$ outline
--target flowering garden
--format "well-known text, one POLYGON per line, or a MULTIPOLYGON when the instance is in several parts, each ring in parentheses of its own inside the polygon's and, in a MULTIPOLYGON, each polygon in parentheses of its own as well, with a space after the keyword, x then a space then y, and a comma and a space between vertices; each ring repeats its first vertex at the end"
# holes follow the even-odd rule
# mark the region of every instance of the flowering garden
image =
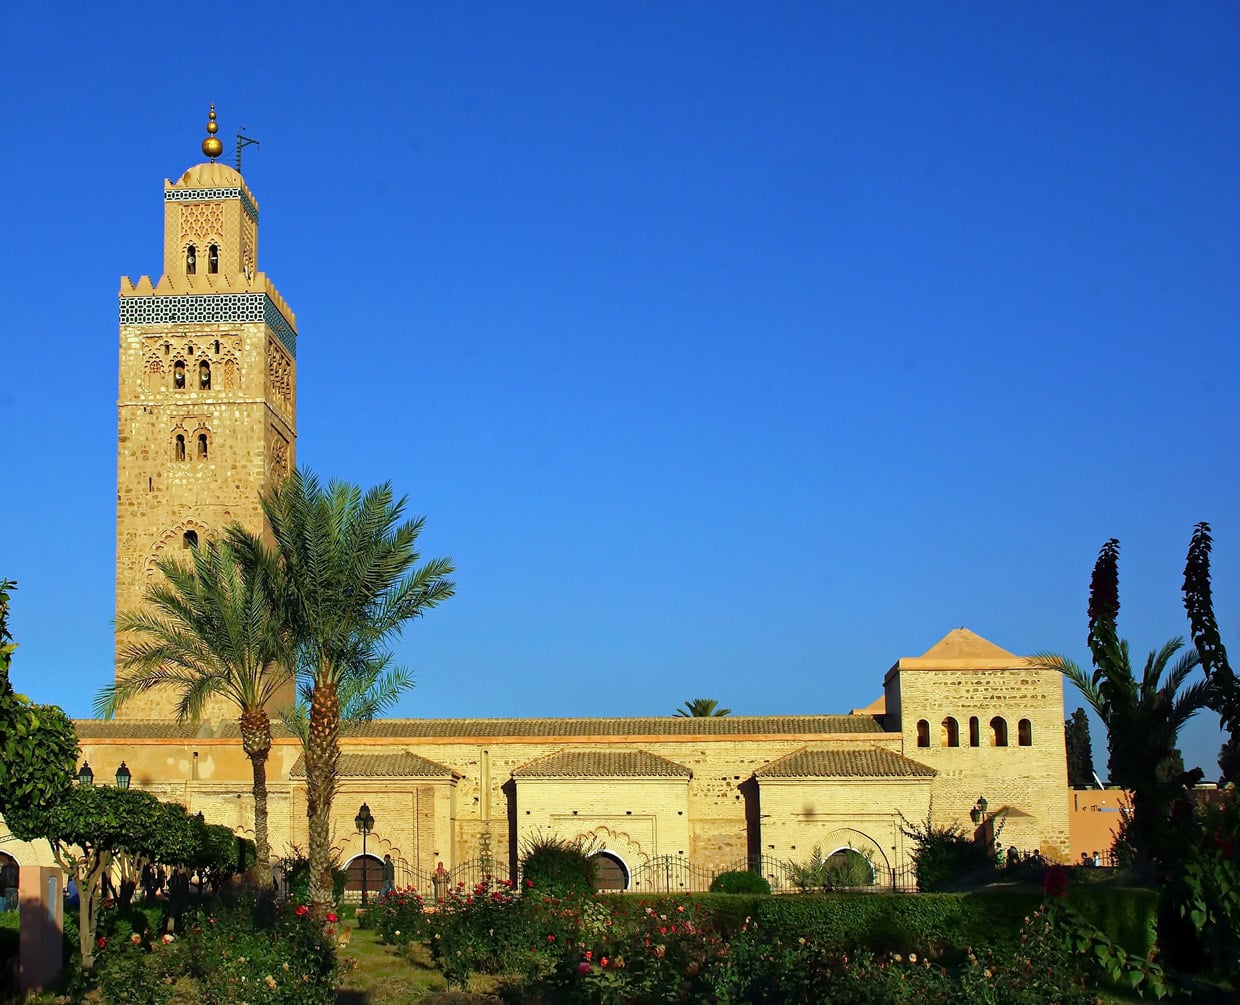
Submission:
POLYGON ((521 887, 489 878, 469 888, 459 884, 430 912, 414 890, 396 890, 379 900, 370 919, 380 940, 412 959, 426 946, 450 987, 469 988, 481 974, 500 975, 497 991, 508 1002, 640 1003, 674 1001, 739 1003, 922 1002, 1096 1002, 1101 989, 1139 989, 1147 997, 1160 997, 1167 989, 1161 969, 1151 962, 1156 894, 1069 882, 1069 870, 1054 869, 1047 876, 1046 888, 961 894, 837 894, 757 895, 709 894, 650 898, 521 887))

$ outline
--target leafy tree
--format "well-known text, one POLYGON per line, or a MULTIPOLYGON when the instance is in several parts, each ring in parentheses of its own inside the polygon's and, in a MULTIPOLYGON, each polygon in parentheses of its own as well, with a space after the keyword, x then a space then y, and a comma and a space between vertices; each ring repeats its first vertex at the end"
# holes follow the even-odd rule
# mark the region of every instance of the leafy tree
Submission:
POLYGON ((1168 823, 1172 806, 1184 796, 1187 778, 1175 772, 1176 741, 1181 728, 1211 700, 1212 688, 1207 682, 1185 683, 1200 661, 1196 652, 1185 652, 1171 665, 1184 642, 1176 637, 1148 655, 1139 679, 1133 672, 1127 641, 1117 637, 1117 618, 1119 610, 1118 577, 1119 542, 1113 538, 1103 546, 1094 567, 1090 588, 1088 645, 1094 662, 1091 674, 1064 656, 1042 652, 1030 658, 1031 665, 1059 671, 1076 687, 1098 715, 1108 732, 1110 781, 1131 792, 1133 815, 1128 835, 1140 866, 1163 861, 1172 849, 1173 840, 1168 823))
POLYGON ((143 609, 122 613, 117 620, 118 631, 136 637, 121 648, 117 664, 128 674, 102 690, 95 701, 96 712, 109 718, 132 697, 155 688, 167 688, 178 697, 176 712, 178 720, 197 720, 211 697, 222 697, 238 709, 243 749, 252 766, 255 835, 259 863, 266 865, 269 859, 266 764, 273 744, 268 706, 293 677, 292 664, 283 658, 287 652, 278 610, 272 601, 279 591, 258 578, 266 569, 243 569, 229 545, 212 543, 192 550, 192 561, 186 565, 171 557, 157 563, 164 581, 152 583, 145 592, 143 609))
POLYGON ((1094 782, 1095 771, 1092 755, 1092 747, 1088 719, 1084 709, 1079 706, 1065 722, 1065 741, 1067 753, 1067 764, 1069 785, 1073 788, 1089 788, 1094 782))
POLYGON ((71 786, 77 760, 78 742, 71 722, 60 707, 34 704, 26 696, 15 693, 9 677, 12 656, 17 647, 8 629, 10 594, 17 586, 9 580, 0 580, 0 813, 9 829, 18 839, 31 840, 43 836, 43 815, 71 786))
POLYGON ((388 483, 363 492, 349 483, 333 482, 324 488, 312 473, 297 471, 261 499, 275 549, 270 551, 262 537, 234 525, 226 536, 247 569, 270 584, 281 583, 279 597, 287 644, 309 680, 309 724, 305 750, 310 869, 310 906, 314 920, 324 924, 332 897, 330 817, 339 755, 340 684, 386 660, 386 644, 409 622, 453 595, 451 559, 432 559, 421 565, 415 545, 423 527, 423 520, 402 520, 406 500, 396 500, 388 483))
POLYGON ((683 706, 675 710, 674 717, 722 717, 731 714, 731 709, 719 708, 717 700, 706 698, 695 698, 685 702, 683 706))
POLYGON ((108 871, 117 854, 155 841, 160 819, 159 802, 153 795, 135 790, 79 785, 70 788, 48 808, 44 818, 43 836, 51 843, 54 859, 75 881, 79 891, 79 946, 84 970, 93 966, 98 916, 101 898, 101 877, 108 871))
POLYGON ((1190 622, 1192 637, 1206 677, 1214 687, 1211 706, 1220 716, 1222 726, 1231 734, 1220 751, 1219 762, 1224 782, 1240 783, 1240 683, 1230 666, 1226 649, 1221 639, 1214 613, 1210 574, 1210 557, 1212 542, 1209 523, 1201 522, 1195 526, 1186 561, 1183 588, 1184 603, 1190 622))

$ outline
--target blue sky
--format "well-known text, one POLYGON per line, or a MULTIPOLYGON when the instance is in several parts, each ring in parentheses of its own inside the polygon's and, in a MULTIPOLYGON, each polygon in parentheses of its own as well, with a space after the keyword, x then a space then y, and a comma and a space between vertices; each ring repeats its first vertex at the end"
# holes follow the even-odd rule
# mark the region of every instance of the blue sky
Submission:
MULTIPOLYGON (((884 670, 963 624, 1017 654, 1054 649, 1084 661, 1088 573, 1103 541, 1121 539, 1121 628, 1139 654, 1186 630, 1178 588, 1193 522, 1214 524, 1216 609, 1227 640, 1240 651, 1240 479, 1236 457, 1240 120, 1240 9, 1233 4, 624 3, 267 5, 230 17, 139 3, 114 8, 15 3, 3 18, 5 220, 0 269, 8 315, 0 390, 5 487, 0 496, 0 574, 15 580, 16 686, 81 717, 112 672, 118 279, 160 270, 163 183, 197 162, 208 103, 215 102, 227 151, 239 126, 262 143, 246 152, 244 173, 263 210, 259 261, 298 315, 299 460, 325 477, 393 484, 427 520, 423 554, 455 557, 459 595, 410 630, 398 650, 419 681, 396 714, 419 716, 663 714, 702 694, 743 713, 843 712, 878 696, 884 670)), ((1219 735, 1212 719, 1191 731, 1185 756, 1213 771, 1219 735)))

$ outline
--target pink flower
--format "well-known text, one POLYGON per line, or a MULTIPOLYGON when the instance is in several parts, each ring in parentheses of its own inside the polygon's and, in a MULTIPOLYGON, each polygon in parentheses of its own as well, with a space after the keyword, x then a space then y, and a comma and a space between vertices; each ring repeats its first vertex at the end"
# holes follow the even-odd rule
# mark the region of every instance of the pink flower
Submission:
POLYGON ((534 885, 534 881, 531 879, 526 879, 526 887, 531 889, 534 885))
POLYGON ((295 911, 295 914, 300 917, 305 915, 309 912, 309 908, 304 904, 298 906, 295 911))
POLYGON ((583 961, 578 966, 578 972, 583 974, 591 971, 591 966, 589 962, 583 961))
POLYGON ((556 941, 556 936, 553 934, 548 934, 547 939, 548 943, 552 943, 556 941))

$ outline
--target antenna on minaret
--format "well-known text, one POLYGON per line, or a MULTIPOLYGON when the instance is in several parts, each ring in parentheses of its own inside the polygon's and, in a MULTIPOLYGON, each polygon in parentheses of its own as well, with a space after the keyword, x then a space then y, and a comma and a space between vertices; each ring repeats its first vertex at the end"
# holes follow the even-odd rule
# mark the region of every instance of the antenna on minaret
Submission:
POLYGON ((259 141, 244 135, 244 131, 245 127, 241 127, 242 131, 237 134, 236 153, 236 170, 241 173, 242 151, 245 146, 251 145, 260 146, 259 141))

